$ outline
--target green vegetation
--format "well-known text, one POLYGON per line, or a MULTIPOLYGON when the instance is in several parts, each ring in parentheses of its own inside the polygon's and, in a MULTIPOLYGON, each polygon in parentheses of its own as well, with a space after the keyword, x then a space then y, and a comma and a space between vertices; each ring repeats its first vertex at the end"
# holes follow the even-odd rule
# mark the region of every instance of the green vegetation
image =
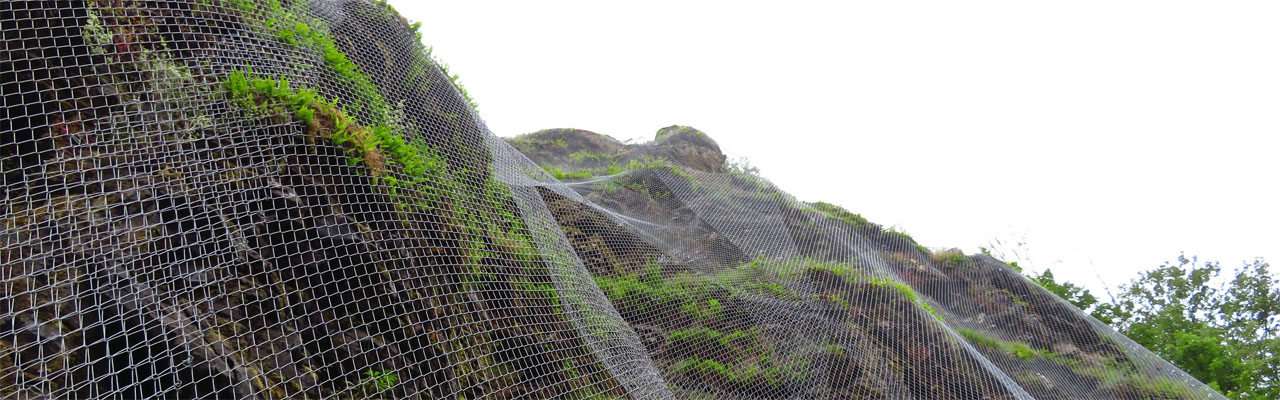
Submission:
POLYGON ((224 83, 230 97, 244 106, 271 113, 289 111, 314 134, 318 133, 317 116, 331 127, 323 135, 334 144, 346 148, 356 154, 353 163, 364 162, 374 176, 389 186, 393 196, 398 189, 419 187, 426 183, 447 186, 454 181, 444 177, 444 162, 435 149, 422 138, 407 139, 396 113, 381 96, 369 77, 337 47, 323 21, 305 18, 299 9, 303 4, 294 1, 266 0, 262 8, 257 2, 241 0, 234 3, 242 12, 260 18, 271 35, 285 44, 316 50, 340 82, 352 87, 356 97, 348 102, 349 109, 339 105, 337 99, 325 99, 310 88, 292 89, 286 79, 274 80, 253 76, 252 71, 233 71, 224 83), (384 175, 386 167, 397 166, 402 176, 384 175), (369 118, 362 126, 352 118, 352 114, 369 118))
POLYGON ((595 281, 605 294, 618 308, 633 307, 642 313, 651 308, 658 310, 675 305, 682 314, 698 320, 717 319, 723 317, 723 307, 714 296, 715 287, 694 275, 685 273, 665 281, 659 274, 648 274, 640 275, 630 274, 619 277, 596 276, 595 281))
MULTIPOLYGON (((1058 282, 1050 270, 1028 275, 1034 282, 1086 312, 1230 398, 1235 399, 1269 399, 1280 398, 1280 331, 1280 282, 1263 259, 1256 259, 1226 276, 1217 262, 1205 262, 1179 255, 1176 263, 1166 263, 1155 269, 1141 273, 1138 278, 1120 287, 1119 292, 1102 301, 1082 287, 1069 282, 1058 282)), ((1154 381, 1136 380, 1162 391, 1178 384, 1154 381)))
POLYGON ((710 354, 720 353, 729 354, 749 354, 759 347, 760 333, 753 328, 746 330, 735 330, 727 334, 705 327, 695 327, 672 331, 668 336, 668 341, 673 345, 686 345, 695 347, 710 354))
POLYGON ((843 222, 856 230, 861 230, 878 237, 883 241, 889 241, 891 245, 908 244, 923 253, 930 253, 929 249, 919 244, 908 234, 892 228, 887 229, 866 219, 859 214, 853 213, 841 207, 832 204, 818 201, 802 203, 800 209, 819 213, 829 219, 843 222))
POLYGON ((346 148, 360 158, 376 176, 382 175, 387 166, 398 165, 402 174, 409 178, 405 182, 389 176, 382 180, 391 186, 408 187, 437 180, 444 171, 444 162, 423 139, 408 141, 389 125, 380 125, 365 129, 357 125, 339 107, 336 100, 325 99, 310 88, 292 89, 286 79, 274 80, 253 76, 251 72, 236 71, 229 74, 223 85, 229 97, 243 106, 270 115, 288 112, 315 134, 321 134, 316 116, 321 116, 332 128, 322 133, 335 145, 346 148))
POLYGON ((806 377, 804 371, 809 368, 810 360, 796 360, 779 364, 766 355, 762 355, 754 362, 744 366, 721 362, 696 356, 679 362, 672 367, 673 371, 678 374, 691 373, 703 374, 725 383, 743 385, 763 385, 769 387, 780 387, 786 383, 800 381, 806 377))
POLYGON ((368 76, 360 72, 356 64, 348 59, 345 53, 341 52, 333 40, 324 21, 306 18, 300 9, 304 3, 288 0, 266 0, 261 3, 266 7, 261 7, 257 1, 239 0, 234 3, 241 11, 262 21, 269 34, 281 42, 297 47, 309 48, 318 51, 326 65, 337 77, 340 82, 352 86, 357 97, 349 102, 351 107, 350 111, 358 115, 368 112, 371 118, 367 125, 382 125, 390 122, 391 109, 382 98, 368 76))
POLYGON ((676 126, 672 129, 665 128, 658 130, 655 136, 655 141, 671 135, 692 131, 698 136, 702 136, 702 132, 698 131, 690 126, 676 126))
POLYGON ((596 187, 598 190, 611 194, 622 188, 627 188, 635 192, 642 194, 651 199, 662 199, 670 196, 670 192, 654 190, 649 190, 644 183, 638 182, 632 177, 618 177, 616 178, 606 179, 599 182, 596 187))
MULTIPOLYGON (((666 159, 647 156, 631 160, 626 164, 620 166, 616 162, 612 162, 608 165, 600 167, 569 170, 565 171, 555 167, 543 166, 542 168, 558 179, 563 180, 589 179, 596 176, 609 176, 633 170, 664 170, 682 178, 689 183, 692 190, 698 190, 698 184, 691 174, 666 159)), ((602 160, 606 156, 599 156, 602 160)))
POLYGON ((1114 359, 1107 359, 1100 363, 1094 362, 1085 362, 1061 356, 1046 349, 1033 349, 1026 343, 1015 341, 1005 341, 989 337, 965 328, 955 328, 956 332, 975 345, 1007 353, 1014 357, 1026 361, 1041 359, 1059 364, 1078 374, 1096 378, 1104 388, 1128 387, 1149 395, 1157 395, 1163 398, 1186 398, 1193 397, 1189 387, 1160 376, 1148 376, 1137 372, 1130 364, 1123 364, 1114 359))
POLYGON ((761 179, 759 172, 759 169, 751 164, 750 160, 744 157, 740 157, 736 159, 726 159, 724 164, 721 167, 719 171, 741 177, 748 177, 757 180, 761 179))
POLYGON ((837 206, 823 202, 807 203, 818 211, 823 213, 827 218, 841 221, 855 228, 860 228, 873 226, 873 224, 859 214, 856 214, 837 206))
MULTIPOLYGON (((720 274, 716 279, 724 287, 736 287, 743 292, 764 294, 781 299, 798 300, 801 296, 780 283, 777 278, 786 278, 800 274, 829 273, 841 278, 847 283, 887 289, 900 296, 905 300, 918 306, 936 317, 940 317, 934 309, 920 298, 916 292, 905 284, 898 282, 887 276, 869 274, 857 269, 857 265, 850 263, 835 263, 807 258, 802 258, 783 260, 771 260, 762 257, 720 274)), ((851 305, 837 293, 829 293, 822 296, 846 308, 851 305)))
POLYGON ((1221 267, 1215 262, 1204 263, 1179 255, 1177 264, 1167 264, 1141 274, 1139 278, 1122 287, 1119 294, 1110 302, 1097 305, 1092 314, 1115 327, 1120 332, 1233 399, 1280 399, 1280 318, 1280 279, 1271 273, 1265 261, 1258 259, 1239 268, 1230 280, 1220 279, 1221 267))
POLYGON ((762 258, 721 273, 710 281, 689 273, 683 273, 666 280, 656 270, 618 276, 596 276, 595 280, 605 294, 620 308, 634 308, 639 312, 673 306, 682 314, 696 320, 710 320, 722 318, 724 314, 723 299, 728 296, 761 295, 787 301, 825 300, 849 309, 852 305, 838 293, 802 294, 787 287, 782 279, 798 274, 825 271, 841 277, 856 288, 883 288, 935 316, 937 312, 920 298, 910 287, 886 277, 868 275, 857 270, 850 264, 826 263, 810 259, 794 259, 779 261, 770 261, 762 258))
POLYGON ((698 301, 693 301, 685 303, 681 306, 681 312, 687 315, 703 320, 720 318, 723 314, 723 308, 718 299, 708 299, 704 302, 698 301))
MULTIPOLYGON (((265 7, 260 6, 259 2, 250 0, 232 0, 233 5, 242 12, 255 17, 262 21, 267 34, 284 43, 294 46, 317 50, 328 68, 333 71, 340 81, 352 86, 356 97, 350 101, 351 112, 361 116, 367 111, 371 119, 368 123, 373 126, 390 122, 392 110, 383 99, 368 76, 359 71, 358 66, 339 50, 334 42, 326 24, 322 20, 305 18, 300 8, 305 6, 305 1, 289 0, 265 0, 261 2, 265 7)), ((474 109, 478 105, 459 81, 458 75, 450 73, 448 65, 432 59, 432 48, 422 45, 421 22, 409 23, 405 21, 415 38, 419 51, 415 53, 416 57, 409 67, 410 76, 424 80, 427 74, 426 67, 435 66, 448 78, 459 93, 474 109)), ((387 18, 398 14, 384 1, 379 0, 376 4, 382 9, 379 17, 387 18)))
POLYGON ((393 389, 399 383, 399 377, 391 371, 385 370, 371 370, 363 373, 363 378, 359 381, 353 384, 348 384, 348 389, 354 391, 360 395, 359 399, 367 399, 382 398, 383 394, 393 389))
POLYGON ((1007 352, 1020 359, 1027 361, 1031 361, 1037 356, 1048 358, 1058 358, 1047 350, 1039 349, 1041 350, 1033 349, 1025 343, 1013 341, 1003 341, 983 335, 975 331, 963 328, 955 328, 956 332, 970 342, 976 345, 1007 352))
POLYGON ((951 267, 957 267, 963 265, 967 257, 962 252, 953 249, 931 253, 930 257, 935 263, 951 267))
MULTIPOLYGON (((1242 269, 1229 284, 1212 287, 1221 269, 1214 263, 1199 265, 1180 256, 1180 265, 1166 265, 1143 274, 1108 302, 1101 302, 1086 289, 1069 282, 1058 282, 1051 271, 1027 275, 1040 286, 1099 318, 1233 399, 1280 398, 1280 341, 1277 320, 1280 316, 1280 286, 1260 259, 1242 269)), ((322 22, 300 18, 294 2, 266 1, 265 11, 255 1, 233 0, 241 10, 269 15, 265 25, 276 40, 298 47, 315 49, 340 82, 353 88, 354 97, 343 108, 336 99, 326 99, 311 88, 292 88, 287 80, 256 77, 249 71, 231 72, 222 86, 230 99, 265 116, 287 115, 307 130, 348 151, 354 163, 365 163, 372 176, 394 189, 453 182, 441 157, 424 141, 407 140, 392 109, 357 65, 338 49, 322 22)), ((594 278, 602 291, 619 306, 640 309, 675 306, 684 315, 697 320, 723 319, 725 311, 720 301, 728 295, 751 293, 792 300, 805 298, 776 279, 794 274, 830 273, 854 284, 884 288, 937 315, 911 288, 888 277, 865 274, 850 264, 834 264, 805 259, 774 262, 759 259, 715 278, 730 291, 691 274, 666 279, 659 273, 594 278)), ((963 328, 956 331, 970 342, 1027 361, 1042 359, 1061 364, 1080 374, 1097 377, 1108 385, 1127 385, 1152 393, 1185 394, 1186 387, 1161 377, 1151 378, 1112 363, 1101 369, 1018 341, 1000 341, 963 328)), ((675 364, 674 371, 707 374, 731 383, 777 385, 785 380, 799 378, 796 363, 777 364, 764 354, 753 363, 728 363, 695 356, 675 364)), ((470 238, 491 237, 526 255, 526 262, 538 261, 520 217, 508 212, 500 217, 511 222, 503 229, 458 203, 453 205, 470 238)), ((612 156, 581 151, 569 155, 574 163, 611 161, 608 166, 567 172, 547 166, 546 171, 561 180, 584 179, 638 169, 665 169, 697 185, 689 173, 663 159, 637 159, 619 167, 612 156)), ((668 341, 737 352, 758 345, 759 333, 752 329, 723 333, 702 326, 669 332, 668 341)), ((858 229, 874 229, 895 240, 903 240, 924 251, 909 235, 871 223, 861 216, 820 201, 809 205, 828 218, 858 229)), ((464 255, 471 268, 472 284, 499 279, 481 266, 501 246, 481 240, 462 240, 464 255)), ((366 396, 388 392, 400 378, 388 371, 370 371, 350 388, 366 396)), ((565 305, 553 285, 525 283, 524 292, 547 298, 559 313, 565 305)), ((936 262, 957 267, 967 259, 961 252, 934 252, 936 262)), ((110 34, 101 29, 95 15, 85 30, 96 42, 109 43, 110 34)), ((437 64, 474 108, 472 99, 443 64, 437 64)), ((757 175, 757 169, 747 165, 731 167, 738 174, 757 175)), ((852 305, 837 293, 824 297, 848 309, 852 305)), ((690 128, 659 131, 655 140, 690 128)), ((1010 294, 1017 305, 1028 306, 1026 301, 1010 294)), ((566 360, 565 367, 572 377, 578 375, 566 360)), ((568 298, 572 305, 582 303, 583 298, 568 298)), ((425 74, 417 64, 410 74, 425 74)), ((502 196, 486 193, 491 201, 502 196)), ((592 335, 613 331, 596 329, 592 335)), ((1016 262, 1008 265, 1021 272, 1016 262)))
POLYGON ((593 177, 592 173, 584 170, 565 172, 555 167, 547 166, 543 166, 543 169, 549 173, 558 180, 566 180, 589 179, 593 177))
MULTIPOLYGON (((1031 280, 1047 290, 1066 300, 1081 310, 1089 310, 1094 305, 1098 303, 1098 299, 1086 289, 1080 286, 1067 282, 1057 282, 1051 270, 1047 269, 1039 274, 1026 274, 1031 280)), ((1016 262, 1010 265, 1017 270, 1021 271, 1021 269, 1016 267, 1016 262)))

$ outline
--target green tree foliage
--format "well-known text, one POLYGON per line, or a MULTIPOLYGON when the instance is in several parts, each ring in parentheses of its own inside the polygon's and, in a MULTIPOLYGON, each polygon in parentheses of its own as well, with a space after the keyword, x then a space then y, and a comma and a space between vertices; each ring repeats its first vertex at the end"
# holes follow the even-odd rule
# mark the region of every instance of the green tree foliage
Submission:
POLYGON ((1047 269, 1039 274, 1027 274, 1030 279, 1051 292, 1066 300, 1077 307, 1082 310, 1089 311, 1099 300, 1087 289, 1069 282, 1064 281, 1060 283, 1056 281, 1054 276, 1051 270, 1047 269))
POLYGON ((1057 283, 1049 271, 1030 277, 1045 288, 1085 310, 1092 306, 1094 316, 1232 399, 1280 399, 1280 280, 1270 273, 1268 264, 1260 258, 1234 271, 1234 278, 1222 275, 1222 269, 1217 262, 1202 262, 1179 255, 1177 263, 1168 263, 1141 274, 1138 278, 1123 286, 1110 302, 1100 302, 1081 287, 1067 282, 1057 283))

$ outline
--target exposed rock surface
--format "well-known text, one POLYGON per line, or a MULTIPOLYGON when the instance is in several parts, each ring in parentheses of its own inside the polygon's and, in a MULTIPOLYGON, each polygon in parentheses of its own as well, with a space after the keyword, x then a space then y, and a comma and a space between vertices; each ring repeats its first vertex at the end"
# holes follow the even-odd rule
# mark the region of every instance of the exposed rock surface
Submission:
POLYGON ((917 244, 909 236, 886 229, 844 209, 824 203, 800 203, 752 175, 731 172, 713 140, 691 127, 668 127, 646 144, 624 144, 599 134, 578 130, 545 130, 507 140, 532 160, 559 174, 596 183, 576 187, 596 208, 550 194, 550 206, 578 254, 624 317, 642 337, 668 337, 668 341, 646 340, 653 357, 680 395, 861 398, 1017 398, 1019 390, 1038 398, 1178 398, 1199 396, 1147 382, 1168 379, 1142 376, 1149 360, 1138 361, 1097 323, 996 259, 983 255, 966 256, 957 250, 932 251, 917 244), (772 230, 772 240, 799 262, 800 277, 770 270, 772 262, 755 259, 759 246, 749 239, 751 229, 772 230), (722 309, 713 317, 682 311, 679 301, 663 304, 670 296, 646 295, 634 284, 660 291, 675 285, 685 292, 684 305, 716 301, 722 309), (746 351, 687 344, 691 332, 716 340, 736 336, 732 346, 746 351), (827 344, 822 350, 804 352, 808 366, 796 368, 794 344, 810 340, 827 344), (883 260, 896 281, 877 281, 866 260, 883 260), (643 158, 661 160, 639 169, 610 168, 643 158), (823 339, 813 338, 810 324, 834 325, 823 339), (751 378, 772 383, 762 385, 732 374, 743 371, 767 371, 751 378), (941 326, 948 325, 973 346, 973 353, 941 326), (753 287, 771 287, 772 296, 751 296, 753 287), (681 238, 675 243, 653 243, 651 236, 681 238), (771 369, 781 363, 802 372, 793 374, 771 369), (631 224, 616 215, 642 218, 647 223, 631 224), (996 370, 984 366, 974 355, 987 359, 996 370), (725 277, 754 273, 744 281, 725 277), (808 308, 812 314, 779 311, 808 308), (690 359, 704 364, 691 369, 690 359))
POLYGON ((706 172, 719 172, 724 165, 725 157, 721 152, 717 143, 704 133, 691 127, 683 126, 669 126, 658 131, 654 141, 634 144, 625 144, 611 137, 588 131, 576 129, 548 129, 509 139, 509 143, 540 166, 577 170, 605 169, 610 166, 624 167, 633 162, 648 159, 674 160, 683 167, 706 172))
POLYGON ((1198 388, 1136 350, 993 258, 924 249, 909 238, 832 205, 798 202, 758 177, 728 169, 716 142, 695 128, 663 127, 650 143, 630 144, 571 128, 543 131, 509 140, 533 165, 481 128, 465 94, 424 50, 412 25, 381 3, 359 0, 0 1, 0 173, 0 398, 592 398, 647 397, 1013 399, 1027 394, 1039 398, 1183 398, 1198 388))

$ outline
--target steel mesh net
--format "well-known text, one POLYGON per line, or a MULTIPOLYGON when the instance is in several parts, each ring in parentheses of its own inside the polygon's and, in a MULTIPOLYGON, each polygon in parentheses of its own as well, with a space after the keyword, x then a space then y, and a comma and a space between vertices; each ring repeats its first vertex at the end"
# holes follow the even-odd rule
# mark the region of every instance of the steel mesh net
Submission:
POLYGON ((548 130, 503 141, 486 129, 469 100, 422 45, 414 27, 384 4, 352 0, 155 0, 15 1, 0 2, 0 156, 4 201, 0 211, 0 394, 8 398, 624 398, 1149 399, 1220 398, 1216 392, 990 257, 930 249, 836 206, 798 201, 756 175, 726 170, 716 143, 695 128, 666 127, 648 144, 628 145, 583 130, 548 130))

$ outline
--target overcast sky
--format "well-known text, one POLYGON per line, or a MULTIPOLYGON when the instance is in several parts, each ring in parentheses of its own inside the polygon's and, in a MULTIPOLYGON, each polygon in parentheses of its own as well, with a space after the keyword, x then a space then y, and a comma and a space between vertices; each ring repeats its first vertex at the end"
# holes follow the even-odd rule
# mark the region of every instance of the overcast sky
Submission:
POLYGON ((423 21, 424 40, 461 78, 491 131, 507 137, 547 128, 576 127, 624 139, 648 140, 663 125, 691 125, 710 134, 729 156, 747 156, 773 182, 803 200, 836 203, 886 226, 896 226, 929 247, 958 247, 970 253, 994 239, 1025 239, 1036 267, 1052 267, 1058 276, 1099 289, 1099 276, 1113 287, 1184 252, 1234 267, 1261 255, 1280 268, 1280 160, 1280 1, 1038 1, 712 2, 646 0, 641 2, 561 1, 518 2, 460 1, 390 1, 410 20, 423 21))

